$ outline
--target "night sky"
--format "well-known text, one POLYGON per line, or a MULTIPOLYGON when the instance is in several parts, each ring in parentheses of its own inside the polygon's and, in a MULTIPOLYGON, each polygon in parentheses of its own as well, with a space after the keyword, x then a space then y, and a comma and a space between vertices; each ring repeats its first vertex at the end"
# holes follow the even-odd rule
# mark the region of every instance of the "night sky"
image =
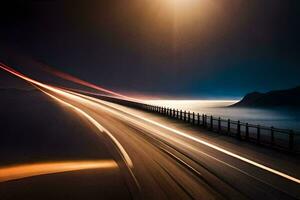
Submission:
MULTIPOLYGON (((39 1, 17 1, 13 3, 1 5, 0 20, 1 29, 0 34, 0 57, 1 61, 16 67, 25 73, 31 63, 24 62, 25 57, 48 65, 86 80, 123 93, 169 96, 179 96, 205 98, 238 98, 249 92, 256 91, 264 91, 294 87, 300 85, 300 0, 291 1, 287 0, 137 0, 75 1, 39 1)), ((1 72, 0 77, 2 85, 6 80, 5 75, 1 72)))

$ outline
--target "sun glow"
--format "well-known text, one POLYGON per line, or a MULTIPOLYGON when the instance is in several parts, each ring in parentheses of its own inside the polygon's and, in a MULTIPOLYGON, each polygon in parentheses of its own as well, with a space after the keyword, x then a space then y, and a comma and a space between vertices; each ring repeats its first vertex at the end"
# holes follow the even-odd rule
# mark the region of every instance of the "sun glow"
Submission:
POLYGON ((202 5, 202 1, 198 0, 163 0, 165 1, 161 1, 163 7, 165 7, 165 10, 169 10, 170 14, 174 16, 181 17, 187 16, 194 13, 199 11, 199 6, 202 5), (197 8, 196 10, 194 9, 197 8))
POLYGON ((164 0, 163 2, 167 4, 168 6, 172 6, 184 8, 185 7, 192 6, 200 1, 201 0, 164 0))

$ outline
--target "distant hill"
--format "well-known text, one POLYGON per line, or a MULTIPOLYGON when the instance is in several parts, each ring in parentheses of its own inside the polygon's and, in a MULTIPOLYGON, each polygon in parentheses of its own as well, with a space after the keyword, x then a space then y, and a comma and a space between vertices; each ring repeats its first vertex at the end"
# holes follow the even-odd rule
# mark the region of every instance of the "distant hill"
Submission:
POLYGON ((245 96, 242 100, 237 103, 233 105, 230 106, 233 107, 299 107, 300 109, 300 86, 294 88, 285 90, 276 90, 265 93, 255 92, 250 93, 245 96))

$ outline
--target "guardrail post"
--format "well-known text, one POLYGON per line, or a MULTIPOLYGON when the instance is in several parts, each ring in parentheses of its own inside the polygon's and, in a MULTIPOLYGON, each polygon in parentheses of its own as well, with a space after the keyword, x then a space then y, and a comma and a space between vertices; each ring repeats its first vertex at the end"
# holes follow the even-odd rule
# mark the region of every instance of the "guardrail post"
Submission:
POLYGON ((220 134, 221 130, 221 118, 219 116, 218 121, 218 131, 220 134))
POLYGON ((197 121, 198 127, 200 124, 200 115, 201 114, 197 113, 197 121))
POLYGON ((275 144, 274 141, 274 128, 272 125, 271 130, 271 145, 273 146, 275 144))
POLYGON ((241 139, 241 125, 239 120, 237 123, 237 138, 240 139, 241 139))
POLYGON ((190 123, 190 111, 188 111, 188 123, 190 123))
POLYGON ((230 133, 231 127, 230 128, 231 124, 230 119, 228 119, 227 122, 227 135, 231 134, 230 133))
POLYGON ((179 110, 177 108, 176 113, 176 117, 178 120, 179 116, 179 110))
POLYGON ((186 111, 184 111, 184 121, 186 121, 186 111))
POLYGON ((289 150, 292 151, 293 151, 294 147, 294 132, 292 129, 289 133, 289 150))
POLYGON ((210 129, 213 130, 213 116, 211 114, 210 119, 210 129))
POLYGON ((260 125, 257 125, 257 143, 260 144, 260 125))
POLYGON ((206 115, 202 114, 202 126, 205 127, 205 122, 204 124, 205 120, 205 116, 206 115))
POLYGON ((195 122, 195 113, 193 111, 192 117, 193 115, 192 119, 192 123, 194 126, 195 122))
POLYGON ((246 140, 249 140, 249 126, 247 122, 246 124, 246 128, 245 126, 246 131, 245 135, 246 133, 246 140))
POLYGON ((180 120, 182 120, 182 114, 183 114, 181 109, 180 112, 180 120))

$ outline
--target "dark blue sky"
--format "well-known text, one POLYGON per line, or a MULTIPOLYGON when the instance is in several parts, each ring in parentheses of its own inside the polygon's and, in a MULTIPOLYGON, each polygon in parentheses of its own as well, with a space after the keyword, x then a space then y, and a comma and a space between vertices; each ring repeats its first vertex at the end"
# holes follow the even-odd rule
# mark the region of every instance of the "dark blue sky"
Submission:
MULTIPOLYGON (((25 72, 30 64, 20 59, 20 55, 39 61, 94 83, 119 91, 152 95, 174 96, 215 97, 229 98, 242 96, 246 93, 253 91, 265 91, 300 86, 300 3, 296 0, 248 0, 200 0, 194 5, 179 6, 176 11, 164 4, 159 0, 130 0, 126 1, 114 0, 105 1, 83 1, 79 4, 72 1, 21 1, 3 6, 1 14, 0 51, 0 57, 2 61, 16 66, 25 72)), ((1 74, 2 83, 6 78, 1 74)))

